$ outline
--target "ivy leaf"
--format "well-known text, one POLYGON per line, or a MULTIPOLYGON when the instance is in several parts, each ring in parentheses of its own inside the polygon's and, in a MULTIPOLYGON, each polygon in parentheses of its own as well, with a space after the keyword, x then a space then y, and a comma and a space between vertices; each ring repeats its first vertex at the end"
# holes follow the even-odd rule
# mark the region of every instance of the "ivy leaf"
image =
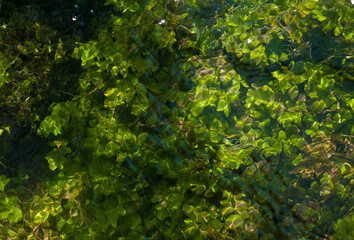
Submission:
POLYGON ((0 178, 0 190, 1 192, 4 191, 5 186, 9 183, 11 179, 7 178, 5 177, 7 176, 1 175, 0 178))
POLYGON ((304 62, 302 61, 299 61, 295 62, 291 70, 292 70, 292 72, 299 75, 304 73, 306 69, 305 67, 306 67, 304 62))
POLYGON ((158 195, 154 195, 151 199, 151 202, 154 203, 161 202, 163 200, 163 196, 159 194, 158 195))
POLYGON ((191 112, 193 115, 193 116, 197 117, 198 116, 203 112, 203 108, 199 106, 195 105, 197 106, 192 107, 191 112))
POLYGON ((318 134, 317 133, 309 129, 308 129, 304 131, 306 132, 305 133, 310 136, 313 137, 314 137, 318 134))
POLYGON ((279 57, 279 56, 274 53, 272 54, 267 58, 269 59, 271 63, 274 63, 278 61, 279 57))
POLYGON ((323 111, 326 107, 326 103, 322 100, 318 101, 315 101, 312 105, 311 107, 313 111, 318 113, 319 112, 323 111))
POLYGON ((108 209, 105 211, 105 215, 107 218, 108 223, 111 225, 112 225, 112 227, 116 228, 117 226, 117 222, 120 215, 122 215, 124 214, 121 214, 121 210, 119 206, 118 208, 114 208, 108 209))
POLYGON ((211 220, 210 225, 213 227, 215 231, 220 232, 223 228, 223 224, 219 221, 220 220, 215 219, 211 220))
POLYGON ((293 100, 298 96, 299 92, 297 86, 292 87, 291 89, 289 89, 288 93, 291 99, 292 100, 293 100))
POLYGON ((316 18, 320 21, 322 22, 323 21, 326 19, 326 15, 325 17, 322 12, 319 10, 316 9, 311 12, 315 15, 315 19, 316 18))
POLYGON ((34 218, 34 223, 36 224, 40 224, 40 223, 45 221, 49 216, 50 213, 47 208, 45 211, 41 211, 36 214, 34 218))
POLYGON ((239 215, 233 214, 235 215, 230 215, 225 221, 225 223, 229 228, 234 229, 235 229, 240 226, 243 222, 243 220, 241 216, 239 215))
POLYGON ((195 207, 191 205, 185 204, 182 206, 182 210, 185 214, 186 213, 187 216, 194 211, 195 207))
POLYGON ((224 111, 226 108, 227 110, 228 104, 224 99, 221 99, 218 104, 217 107, 217 111, 224 111))
POLYGON ((241 42, 242 41, 243 42, 244 41, 248 38, 248 34, 244 33, 242 33, 239 38, 241 42))
POLYGON ((335 36, 339 36, 342 32, 343 28, 340 24, 338 25, 337 26, 334 30, 335 36))
POLYGON ((300 112, 296 113, 288 112, 284 112, 279 118, 279 123, 283 124, 284 127, 286 127, 290 126, 292 122, 296 123, 300 123, 301 121, 302 113, 300 112))
POLYGON ((279 136, 278 139, 281 140, 285 140, 286 138, 286 133, 284 131, 280 130, 279 132, 279 136))
POLYGON ((210 141, 213 143, 220 143, 218 142, 222 139, 221 138, 220 134, 219 134, 215 132, 210 132, 210 141))
POLYGON ((8 218, 9 212, 10 211, 6 208, 2 206, 0 206, 0 220, 4 220, 4 219, 8 218))
POLYGON ((349 99, 348 103, 352 110, 354 111, 354 98, 350 100, 349 99))
POLYGON ((230 113, 230 108, 228 104, 226 109, 224 109, 224 113, 227 118, 228 118, 230 113))
POLYGON ((54 151, 52 152, 46 156, 47 162, 48 160, 50 170, 54 171, 56 169, 59 167, 61 170, 63 166, 63 164, 65 161, 66 160, 64 156, 62 155, 57 151, 54 151))
POLYGON ((274 92, 269 86, 265 85, 261 88, 256 88, 255 90, 254 97, 256 101, 256 105, 258 101, 258 103, 263 103, 268 102, 270 101, 272 96, 274 96, 274 92))
POLYGON ((16 207, 12 207, 8 213, 8 219, 10 222, 11 223, 15 223, 19 222, 22 218, 22 212, 20 208, 16 207))
POLYGON ((229 206, 225 207, 223 210, 222 208, 221 214, 225 216, 225 217, 229 215, 235 211, 233 207, 229 206))
POLYGON ((166 219, 169 215, 167 209, 163 208, 163 209, 157 211, 156 216, 158 219, 162 221, 166 219))
POLYGON ((202 184, 192 184, 192 186, 191 191, 192 191, 199 195, 203 193, 206 189, 206 186, 202 184))
POLYGON ((293 160, 292 161, 293 165, 296 166, 301 162, 304 160, 302 158, 298 156, 299 157, 297 157, 293 160))
POLYGON ((184 232, 188 234, 190 236, 192 236, 196 231, 197 230, 196 225, 195 223, 189 223, 186 227, 184 232))
POLYGON ((232 43, 228 42, 226 45, 226 51, 230 53, 234 52, 234 47, 232 43))

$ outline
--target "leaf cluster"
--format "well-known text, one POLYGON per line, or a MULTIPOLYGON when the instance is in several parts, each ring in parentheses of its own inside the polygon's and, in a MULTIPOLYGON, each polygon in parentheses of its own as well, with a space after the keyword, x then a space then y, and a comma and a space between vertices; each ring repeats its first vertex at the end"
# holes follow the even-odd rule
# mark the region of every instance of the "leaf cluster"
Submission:
MULTIPOLYGON (((72 8, 73 32, 61 28, 54 18, 41 22, 41 18, 27 19, 25 13, 17 13, 20 18, 3 19, 5 27, 0 32, 4 39, 0 46, 0 97, 4 100, 1 109, 15 120, 32 124, 32 129, 50 146, 36 156, 46 160, 50 173, 27 190, 24 186, 25 175, 17 168, 18 176, 0 175, 0 237, 18 239, 229 239, 322 239, 332 237, 342 239, 352 235, 353 210, 354 108, 352 68, 352 29, 349 24, 353 9, 348 1, 307 0, 303 1, 217 1, 107 0, 104 5, 87 0, 70 7, 69 1, 55 11, 45 4, 37 3, 32 11, 40 16, 40 9, 57 12, 53 16, 65 16, 70 21, 68 9, 72 8), (19 20, 27 24, 18 27, 19 20), (21 107, 17 113, 12 106, 21 107)), ((14 128, 8 116, 0 127, 3 139, 8 140, 5 130, 11 133, 14 128)), ((15 151, 6 143, 0 146, 8 152, 15 151)), ((30 140, 36 140, 32 133, 27 135, 30 140)), ((8 165, 1 163, 7 173, 8 165)))

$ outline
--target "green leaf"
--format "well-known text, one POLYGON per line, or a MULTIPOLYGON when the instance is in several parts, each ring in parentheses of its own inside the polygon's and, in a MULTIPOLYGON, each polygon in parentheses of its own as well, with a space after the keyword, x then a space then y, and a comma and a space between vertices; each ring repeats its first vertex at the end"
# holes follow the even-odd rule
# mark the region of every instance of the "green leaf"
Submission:
POLYGON ((279 136, 278 139, 281 140, 285 140, 286 138, 286 133, 284 131, 280 130, 279 132, 279 136))
POLYGON ((343 37, 344 36, 346 40, 351 40, 353 37, 353 33, 354 35, 353 31, 352 31, 348 29, 344 29, 343 33, 343 37))
POLYGON ((188 223, 190 224, 186 225, 186 227, 184 231, 184 232, 188 234, 188 236, 191 236, 196 232, 197 228, 196 229, 197 225, 194 223, 188 223))
POLYGON ((35 216, 34 218, 34 222, 35 224, 39 224, 45 221, 46 221, 50 214, 50 213, 47 208, 46 210, 38 212, 35 216))
POLYGON ((219 221, 220 220, 215 219, 211 220, 210 225, 213 227, 215 231, 220 232, 223 228, 223 224, 219 221))
POLYGON ((1 207, 0 208, 0 220, 2 220, 7 219, 9 214, 9 210, 7 208, 1 207))
POLYGON ((194 106, 193 108, 192 106, 191 112, 193 115, 193 116, 197 117, 198 116, 203 112, 203 108, 199 106, 194 106))
POLYGON ((235 229, 240 226, 243 222, 243 220, 241 216, 239 215, 233 214, 235 215, 230 215, 225 221, 225 223, 228 228, 235 229))
POLYGON ((206 186, 202 184, 192 184, 192 188, 191 191, 192 191, 199 195, 203 193, 206 189, 206 186))
POLYGON ((288 54, 287 54, 283 52, 282 51, 280 58, 279 59, 283 62, 289 59, 288 54))
MULTIPOLYGON (((65 149, 69 149, 65 147, 61 147, 60 150, 55 150, 49 153, 46 157, 47 160, 49 164, 49 168, 53 171, 59 167, 59 169, 62 169, 64 165, 63 165, 66 161, 66 159, 64 155, 68 153, 65 149)), ((70 150, 69 151, 70 153, 70 150)))
POLYGON ((182 211, 186 213, 187 215, 187 216, 194 211, 195 207, 191 205, 185 204, 182 206, 182 211))
POLYGON ((220 143, 218 142, 222 139, 221 138, 220 134, 219 134, 215 132, 210 132, 210 141, 213 143, 220 143))
POLYGON ((229 206, 225 207, 223 210, 222 208, 221 214, 225 216, 224 217, 228 216, 229 215, 235 211, 233 207, 229 206))
POLYGON ((19 222, 22 218, 22 212, 20 208, 16 207, 12 207, 8 213, 8 219, 10 222, 11 223, 15 223, 19 222))
POLYGON ((230 53, 234 52, 235 51, 234 48, 233 44, 228 42, 226 45, 226 51, 230 53))
POLYGON ((316 18, 320 21, 324 21, 326 19, 326 15, 325 17, 322 12, 319 10, 316 9, 311 12, 314 13, 316 18))
POLYGON ((248 38, 248 34, 246 33, 242 33, 239 38, 241 42, 242 41, 243 42, 244 41, 248 38))
POLYGON ((151 198, 151 202, 154 203, 161 202, 163 200, 163 196, 159 194, 160 195, 155 195, 151 198))
POLYGON ((169 215, 167 209, 163 208, 163 209, 157 211, 156 216, 159 220, 163 221, 164 220, 168 217, 169 217, 169 215))
POLYGON ((229 117, 230 111, 230 107, 228 104, 226 109, 224 109, 224 113, 227 118, 229 117))
POLYGON ((304 131, 306 132, 305 133, 310 136, 313 137, 314 137, 318 134, 317 133, 309 129, 308 129, 304 131))
POLYGON ((113 66, 111 70, 111 73, 115 76, 117 76, 119 72, 119 70, 117 66, 113 66))
POLYGON ((280 116, 279 117, 278 121, 285 127, 287 127, 291 125, 291 123, 299 124, 301 121, 302 113, 300 112, 285 112, 280 116))
POLYGON ((228 104, 224 99, 221 99, 218 104, 217 107, 217 111, 224 111, 226 108, 227 110, 228 104))
POLYGON ((335 36, 337 36, 341 34, 343 29, 344 28, 340 25, 336 25, 338 26, 334 29, 335 36))
POLYGON ((256 51, 251 51, 250 54, 250 60, 256 59, 260 57, 260 53, 256 51))
POLYGON ((350 101, 349 99, 348 104, 351 108, 354 113, 354 98, 350 99, 350 101))
POLYGON ((0 178, 0 190, 1 192, 4 191, 5 187, 10 181, 12 179, 6 178, 6 177, 5 175, 1 175, 0 178))
POLYGON ((267 58, 269 59, 271 63, 273 63, 277 62, 279 58, 278 55, 277 55, 273 53, 274 54, 272 54, 267 58))
POLYGON ((292 161, 293 165, 296 166, 304 160, 300 157, 297 157, 293 160, 292 161))
POLYGON ((105 215, 107 218, 108 223, 113 227, 116 228, 117 226, 118 219, 121 214, 122 216, 120 207, 117 208, 112 208, 105 211, 105 215))
POLYGON ((318 101, 315 101, 311 106, 311 107, 313 111, 318 113, 319 112, 323 111, 326 107, 326 103, 322 100, 318 101))
POLYGON ((7 128, 0 128, 0 137, 2 135, 5 130, 10 134, 10 126, 5 127, 7 128))
POLYGON ((269 86, 265 85, 261 88, 256 88, 255 90, 254 97, 257 102, 262 103, 268 103, 271 99, 272 96, 274 96, 274 92, 269 86))
POLYGON ((303 35, 301 31, 297 30, 292 34, 291 33, 291 37, 298 41, 300 43, 301 42, 301 38, 303 35))
POLYGON ((294 63, 294 65, 291 70, 293 71, 291 72, 295 72, 294 73, 299 75, 304 73, 305 69, 305 63, 302 61, 298 61, 294 63))
POLYGON ((299 92, 297 86, 292 87, 291 89, 289 89, 288 93, 291 99, 292 100, 293 100, 298 96, 299 92))

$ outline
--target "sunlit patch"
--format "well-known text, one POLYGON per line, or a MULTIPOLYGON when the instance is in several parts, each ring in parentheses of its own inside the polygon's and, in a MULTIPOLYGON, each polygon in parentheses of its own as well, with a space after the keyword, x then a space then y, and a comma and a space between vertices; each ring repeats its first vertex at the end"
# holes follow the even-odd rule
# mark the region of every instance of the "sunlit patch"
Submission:
POLYGON ((157 24, 162 25, 166 23, 166 21, 167 20, 163 19, 157 24))

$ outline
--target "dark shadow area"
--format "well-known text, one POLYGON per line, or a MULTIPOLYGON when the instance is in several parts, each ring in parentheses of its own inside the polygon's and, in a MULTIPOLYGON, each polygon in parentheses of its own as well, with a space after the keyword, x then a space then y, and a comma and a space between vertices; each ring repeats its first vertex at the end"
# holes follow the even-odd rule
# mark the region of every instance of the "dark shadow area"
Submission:
POLYGON ((0 175, 4 175, 9 178, 21 178, 23 184, 27 184, 41 181, 52 174, 50 170, 49 170, 47 161, 44 157, 51 148, 48 143, 48 139, 41 138, 32 130, 31 126, 25 123, 14 124, 11 130, 11 134, 4 133, 0 138, 0 141, 3 141, 3 154, 0 160, 3 166, 0 169, 0 175))

